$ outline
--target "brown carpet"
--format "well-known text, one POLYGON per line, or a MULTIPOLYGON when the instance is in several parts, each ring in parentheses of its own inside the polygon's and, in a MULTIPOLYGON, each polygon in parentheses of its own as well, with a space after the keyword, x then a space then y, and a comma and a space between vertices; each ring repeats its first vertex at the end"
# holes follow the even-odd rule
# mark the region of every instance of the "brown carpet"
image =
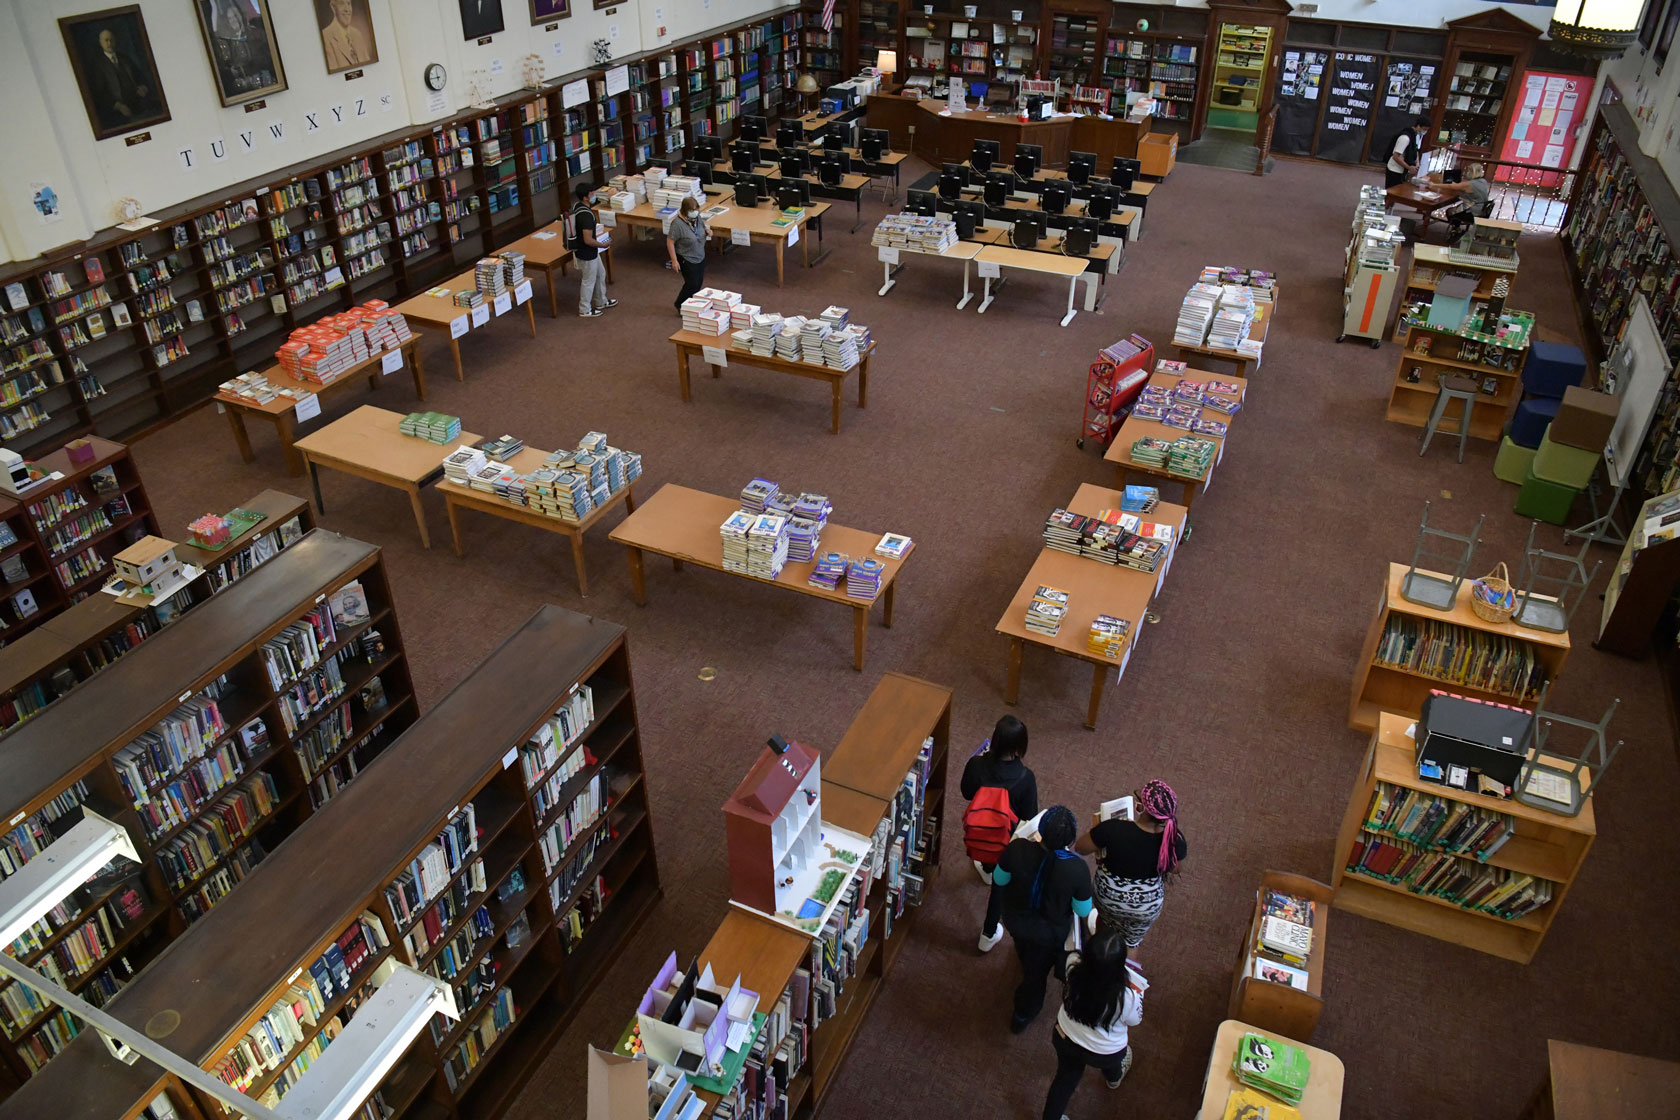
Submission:
MULTIPOLYGON (((694 402, 680 403, 668 343, 676 281, 646 244, 620 247, 614 310, 598 321, 540 319, 536 342, 511 324, 465 338, 467 382, 450 379, 444 349, 430 345, 431 407, 460 414, 468 428, 554 448, 596 428, 645 455, 644 494, 666 481, 733 493, 755 474, 832 495, 837 523, 915 536, 893 630, 871 626, 868 671, 852 673, 846 612, 712 573, 649 564, 649 606, 633 606, 622 552, 599 530, 586 543, 593 593, 580 601, 564 540, 503 521, 467 516, 468 557, 451 555, 441 500, 426 498, 436 546, 424 552, 400 494, 337 474, 326 477, 327 526, 384 545, 420 695, 431 703, 543 601, 629 625, 665 897, 520 1098, 513 1120, 582 1118, 584 1044, 614 1039, 660 959, 699 951, 727 906, 721 803, 770 732, 832 748, 884 669, 901 669, 955 689, 951 822, 958 818, 954 768, 1004 711, 1005 644, 992 626, 1038 550, 1043 517, 1085 481, 1113 484, 1095 451, 1074 448, 1086 370, 1098 347, 1135 330, 1166 345, 1182 294, 1204 262, 1269 268, 1281 276, 1280 316, 1227 456, 1156 608, 1160 617, 1091 734, 1080 727, 1090 677, 1082 665, 1034 651, 1026 658, 1021 706, 1043 795, 1080 810, 1156 776, 1178 789, 1191 857, 1140 957, 1154 982, 1130 1080, 1113 1095, 1088 1077, 1071 1116, 1186 1116, 1194 1107, 1261 871, 1269 867, 1329 878, 1333 843, 1366 741, 1345 724, 1353 666, 1390 559, 1406 560, 1425 498, 1441 520, 1465 528, 1486 511, 1481 567, 1517 559, 1529 524, 1509 511, 1516 491, 1491 477, 1493 445, 1474 441, 1460 466, 1447 440, 1419 459, 1416 430, 1382 419, 1398 349, 1336 344, 1342 251, 1362 171, 1283 159, 1269 178, 1182 165, 1154 198, 1145 231, 1099 313, 1056 326, 1066 292, 1057 282, 1014 278, 985 316, 954 309, 961 279, 949 264, 912 261, 886 299, 866 229, 848 236, 849 205, 829 225, 830 259, 775 288, 773 260, 762 247, 713 260, 708 280, 784 313, 847 304, 881 339, 868 409, 847 402, 842 435, 831 436, 823 386, 745 369, 695 381, 694 402)), ((1347 1117, 1514 1116, 1542 1078, 1547 1037, 1680 1058, 1680 974, 1674 967, 1678 841, 1669 821, 1680 789, 1668 706, 1655 666, 1592 651, 1596 598, 1581 611, 1555 703, 1586 717, 1623 698, 1615 731, 1629 742, 1596 801, 1601 834, 1535 962, 1526 967, 1348 915, 1333 916, 1318 1043, 1347 1063, 1347 1117)), ((982 958, 974 945, 984 893, 977 879, 955 865, 859 1035, 825 1117, 1036 1117, 1053 1067, 1046 1019, 1018 1039, 1004 1029, 1015 966, 1007 945, 982 958)), ((166 528, 235 504, 268 485, 304 493, 280 468, 272 437, 258 433, 259 462, 242 465, 221 417, 208 408, 141 442, 137 454, 166 528)), ((1529 237, 1513 303, 1571 337, 1577 328, 1555 241, 1529 237)), ((371 400, 398 411, 414 407, 396 377, 371 400)))

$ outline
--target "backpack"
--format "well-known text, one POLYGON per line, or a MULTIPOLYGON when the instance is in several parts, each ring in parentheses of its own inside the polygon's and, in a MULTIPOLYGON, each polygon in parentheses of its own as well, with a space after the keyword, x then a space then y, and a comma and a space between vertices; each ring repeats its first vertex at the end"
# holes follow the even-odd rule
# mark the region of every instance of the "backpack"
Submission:
POLYGON ((969 858, 987 866, 995 865, 1012 838, 1019 820, 1010 803, 1008 790, 1004 787, 988 786, 978 790, 965 811, 962 819, 965 850, 969 858))
POLYGON ((564 236, 566 248, 575 251, 580 248, 587 248, 581 243, 578 227, 578 217, 585 212, 593 214, 592 208, 586 203, 580 203, 566 214, 564 222, 564 236))

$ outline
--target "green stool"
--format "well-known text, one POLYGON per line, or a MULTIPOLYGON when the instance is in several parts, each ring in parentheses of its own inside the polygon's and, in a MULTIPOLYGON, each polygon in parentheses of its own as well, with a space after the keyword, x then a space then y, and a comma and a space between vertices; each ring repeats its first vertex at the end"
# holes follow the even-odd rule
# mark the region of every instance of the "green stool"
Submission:
POLYGON ((1538 448, 1532 453, 1532 474, 1539 479, 1580 490, 1588 485, 1600 459, 1599 453, 1552 442, 1547 435, 1542 438, 1538 448))
POLYGON ((1524 480, 1515 505, 1515 512, 1521 515, 1538 519, 1560 526, 1566 523, 1580 490, 1549 481, 1537 476, 1531 471, 1524 480))
POLYGON ((1520 486, 1529 475, 1536 453, 1534 449, 1524 447, 1516 443, 1507 435, 1502 440, 1494 466, 1494 473, 1499 480, 1520 486))

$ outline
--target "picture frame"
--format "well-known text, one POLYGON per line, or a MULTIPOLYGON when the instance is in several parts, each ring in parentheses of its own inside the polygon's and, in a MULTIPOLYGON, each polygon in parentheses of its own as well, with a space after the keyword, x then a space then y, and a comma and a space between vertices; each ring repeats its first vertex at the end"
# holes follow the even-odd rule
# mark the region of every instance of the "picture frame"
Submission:
POLYGON ((529 0, 530 15, 533 26, 566 18, 571 15, 571 0, 529 0))
POLYGON ((503 0, 458 0, 464 40, 469 42, 505 32, 505 19, 502 7, 503 0))
POLYGON ((243 104, 287 89, 288 85, 269 13, 269 0, 194 0, 194 8, 221 103, 225 107, 243 104))
POLYGON ((130 5, 60 18, 58 23, 95 140, 109 139, 171 120, 171 116, 139 4, 130 5))
POLYGON ((369 7, 369 0, 314 0, 327 74, 331 75, 371 65, 379 60, 377 41, 369 7))

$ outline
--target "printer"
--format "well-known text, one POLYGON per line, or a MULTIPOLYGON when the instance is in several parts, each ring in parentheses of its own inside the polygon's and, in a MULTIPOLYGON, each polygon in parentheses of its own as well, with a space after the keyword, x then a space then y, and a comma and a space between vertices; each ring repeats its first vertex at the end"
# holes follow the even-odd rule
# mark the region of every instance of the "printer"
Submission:
POLYGON ((1433 689, 1425 699, 1415 730, 1416 756, 1420 777, 1471 792, 1479 792, 1478 775, 1509 789, 1515 786, 1532 744, 1534 716, 1526 710, 1499 703, 1476 700, 1433 689))

